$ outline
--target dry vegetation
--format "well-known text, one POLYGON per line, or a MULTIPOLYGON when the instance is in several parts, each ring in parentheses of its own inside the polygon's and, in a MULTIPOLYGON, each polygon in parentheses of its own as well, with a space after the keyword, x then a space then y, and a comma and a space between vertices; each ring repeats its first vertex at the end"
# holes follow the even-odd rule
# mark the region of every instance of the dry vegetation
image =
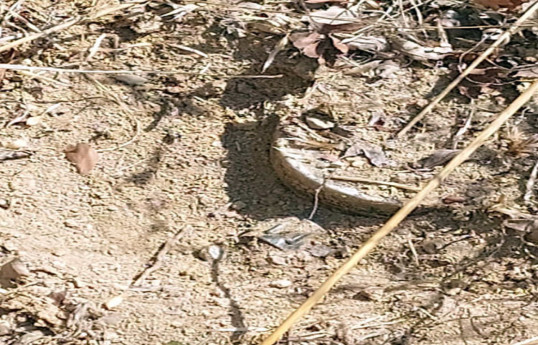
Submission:
MULTIPOLYGON (((221 1, 3 0, 0 11, 0 344, 257 344, 382 224, 384 218, 374 214, 352 216, 327 207, 312 195, 298 196, 277 179, 269 154, 276 127, 284 130, 300 149, 295 153, 319 174, 359 176, 362 182, 341 182, 352 188, 401 201, 411 195, 538 76, 538 27, 536 14, 477 67, 442 103, 401 138, 394 137, 414 115, 536 2, 519 0, 427 1, 221 1)), ((535 97, 432 197, 433 210, 411 216, 284 337, 282 344, 526 344, 538 335, 538 208, 536 202, 538 103, 535 97)))

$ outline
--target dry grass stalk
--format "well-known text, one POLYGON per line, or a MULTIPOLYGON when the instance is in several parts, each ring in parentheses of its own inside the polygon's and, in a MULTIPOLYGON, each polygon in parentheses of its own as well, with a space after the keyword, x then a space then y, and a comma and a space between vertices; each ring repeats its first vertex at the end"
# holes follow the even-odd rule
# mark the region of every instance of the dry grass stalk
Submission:
POLYGON ((455 168, 465 161, 513 115, 518 110, 538 91, 538 79, 502 112, 498 116, 489 126, 485 129, 464 149, 447 164, 415 197, 410 200, 397 212, 378 230, 363 245, 357 252, 342 265, 297 309, 270 335, 260 345, 272 345, 278 341, 291 327, 296 321, 304 315, 316 304, 322 299, 325 295, 341 278, 355 267, 358 263, 363 258, 376 247, 378 243, 406 218, 412 211, 416 209, 427 195, 441 184, 448 175, 453 172, 455 168))
POLYGON ((31 42, 35 40, 49 35, 54 33, 59 32, 86 21, 87 20, 94 20, 101 17, 111 14, 120 10, 126 9, 131 7, 145 3, 147 1, 136 1, 130 3, 106 8, 98 11, 95 13, 89 16, 89 18, 77 17, 71 19, 65 22, 45 30, 36 32, 7 44, 0 46, 0 53, 10 50, 23 44, 31 42))
POLYGON ((365 178, 357 177, 338 176, 334 176, 330 179, 336 180, 352 182, 364 183, 382 185, 389 186, 406 190, 414 192, 418 192, 421 190, 420 188, 408 185, 397 183, 385 181, 379 181, 365 178))

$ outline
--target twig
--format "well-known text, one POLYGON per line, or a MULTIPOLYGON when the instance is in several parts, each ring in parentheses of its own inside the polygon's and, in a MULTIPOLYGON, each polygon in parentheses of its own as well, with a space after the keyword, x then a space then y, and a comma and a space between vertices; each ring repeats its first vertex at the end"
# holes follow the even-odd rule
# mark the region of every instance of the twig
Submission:
POLYGON ((453 141, 453 149, 457 149, 458 144, 461 138, 466 131, 467 131, 471 124, 474 115, 476 110, 476 106, 473 99, 471 99, 471 110, 469 116, 462 127, 460 128, 454 136, 453 141))
POLYGON ((507 30, 487 49, 479 56, 454 80, 437 96, 399 132, 396 136, 399 137, 406 133, 427 114, 453 89, 464 79, 483 61, 498 47, 507 39, 517 31, 521 25, 535 13, 538 8, 538 0, 536 0, 533 5, 529 7, 525 13, 507 30))
POLYGON ((202 57, 207 58, 208 56, 209 55, 201 51, 187 46, 176 44, 167 44, 170 46, 181 50, 190 52, 198 55, 202 57))
POLYGON ((82 23, 88 20, 94 20, 100 17, 108 15, 117 11, 121 10, 145 3, 147 1, 136 1, 128 3, 106 8, 97 12, 91 16, 87 19, 80 17, 76 17, 69 20, 65 22, 40 32, 36 32, 12 42, 4 45, 0 46, 0 53, 14 48, 21 45, 49 35, 53 33, 61 31, 66 29, 74 25, 82 23))
POLYGON ((319 204, 319 195, 321 191, 324 188, 326 180, 325 178, 323 182, 315 191, 314 198, 314 204, 311 212, 308 218, 308 220, 312 220, 314 216, 317 211, 319 204))
POLYGON ((40 75, 25 71, 17 71, 22 75, 24 75, 29 77, 32 78, 40 80, 54 84, 58 86, 66 87, 70 86, 70 84, 59 81, 45 76, 40 75))
POLYGON ((421 189, 417 187, 402 184, 398 183, 382 181, 373 180, 365 178, 357 177, 338 176, 334 176, 330 178, 334 180, 353 182, 366 183, 373 184, 384 185, 398 188, 415 192, 420 192, 421 189))
POLYGON ((81 17, 76 17, 66 22, 50 28, 42 31, 34 33, 29 35, 7 44, 0 46, 0 53, 7 51, 21 45, 51 34, 57 32, 61 31, 81 22, 81 17))
POLYGON ((525 202, 529 202, 533 195, 533 190, 538 173, 538 161, 537 161, 534 166, 532 170, 528 181, 526 185, 526 191, 523 198, 525 202))
POLYGON ((517 110, 529 100, 538 89, 538 79, 502 112, 498 116, 489 126, 485 129, 464 149, 456 156, 414 197, 410 200, 398 211, 393 216, 363 244, 359 250, 333 273, 301 306, 288 316, 286 320, 270 335, 260 345, 272 345, 282 337, 298 319, 307 313, 342 277, 350 271, 371 251, 376 247, 378 243, 406 218, 423 200, 429 193, 439 186, 452 171, 467 159, 512 116, 517 110))
POLYGON ((418 254, 411 239, 408 239, 408 244, 411 251, 413 255, 415 263, 418 267, 419 264, 419 261, 418 254))
POLYGON ((241 75, 229 76, 214 74, 205 74, 202 72, 189 72, 173 70, 169 71, 155 70, 93 70, 73 69, 49 67, 42 67, 13 64, 0 64, 0 69, 15 70, 41 71, 45 71, 57 73, 73 73, 96 74, 172 74, 195 75, 201 75, 224 78, 233 78, 256 79, 256 78, 263 79, 269 79, 280 78, 284 75, 241 75))
POLYGON ((155 256, 151 260, 151 262, 144 271, 138 275, 130 285, 130 289, 137 286, 144 280, 153 272, 157 270, 160 266, 162 261, 174 244, 185 234, 186 230, 183 228, 177 231, 175 235, 163 244, 155 256))

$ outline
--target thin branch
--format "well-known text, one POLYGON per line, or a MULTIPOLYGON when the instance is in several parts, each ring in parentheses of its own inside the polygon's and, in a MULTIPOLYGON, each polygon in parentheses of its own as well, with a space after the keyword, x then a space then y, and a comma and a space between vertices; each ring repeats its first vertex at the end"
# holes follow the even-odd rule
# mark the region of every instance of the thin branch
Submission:
POLYGON ((30 66, 15 64, 0 64, 0 69, 14 70, 43 71, 58 73, 71 73, 94 74, 173 74, 194 75, 192 76, 200 75, 224 78, 265 79, 271 79, 280 78, 284 75, 235 75, 229 76, 214 74, 210 74, 199 72, 189 72, 173 70, 169 71, 155 70, 93 70, 73 69, 49 67, 44 67, 30 66))
POLYGON ((402 189, 407 190, 414 192, 420 192, 421 189, 417 187, 392 182, 384 181, 380 181, 359 177, 336 176, 334 176, 329 179, 343 181, 363 183, 382 185, 389 186, 402 189))

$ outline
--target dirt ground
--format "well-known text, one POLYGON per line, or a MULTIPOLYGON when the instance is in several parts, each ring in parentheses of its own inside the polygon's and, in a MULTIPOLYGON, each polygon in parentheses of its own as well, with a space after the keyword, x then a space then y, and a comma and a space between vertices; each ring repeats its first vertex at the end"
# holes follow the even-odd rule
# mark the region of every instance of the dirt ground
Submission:
MULTIPOLYGON (((159 15, 171 9, 163 5, 142 5, 78 25, 1 55, 3 63, 75 69, 162 71, 144 75, 144 80, 104 74, 62 73, 6 70, 0 85, 0 141, 5 149, 26 143, 33 156, 0 162, 0 264, 18 258, 27 269, 18 282, 0 281, 0 344, 256 344, 272 330, 384 222, 384 218, 351 216, 321 206, 312 220, 324 230, 298 250, 283 251, 256 240, 256 233, 289 217, 308 218, 314 199, 295 194, 278 180, 269 161, 270 139, 279 117, 313 107, 331 90, 337 90, 333 103, 363 105, 365 98, 409 118, 417 110, 404 99, 426 99, 434 86, 422 78, 431 71, 407 66, 403 73, 415 81, 410 85, 402 85, 399 97, 374 93, 386 80, 369 81, 324 67, 290 49, 282 51, 262 78, 260 69, 279 37, 253 33, 241 38, 227 32, 226 11, 209 3, 178 21, 165 20, 159 15), (83 176, 65 158, 65 147, 81 142, 90 143, 100 153, 97 167, 83 176), (5 126, 22 114, 32 119, 5 126), (143 274, 157 259, 157 267, 143 274), (100 38, 100 49, 90 54, 100 38), (178 242, 167 248, 172 238, 178 242), (157 255, 165 247, 167 255, 157 255)), ((538 335, 538 251, 514 231, 503 226, 503 217, 478 206, 466 211, 465 203, 410 217, 289 332, 281 344, 514 344, 538 335)), ((40 28, 57 24, 92 7, 107 7, 107 1, 41 1, 24 2, 22 14, 40 28)), ((525 185, 533 160, 520 161, 520 184, 525 185)), ((468 105, 455 98, 441 108, 455 107, 464 114, 468 105)), ((488 200, 503 196, 502 189, 490 187, 488 200)), ((524 130, 537 132, 536 123, 529 120, 524 130)), ((15 0, 0 4, 3 16, 15 0)), ((509 199, 509 206, 518 208, 518 199, 509 199)), ((3 36, 17 30, 6 25, 3 36)), ((361 108, 356 106, 354 116, 360 116, 361 108)), ((513 172, 503 178, 517 179, 513 172)))

